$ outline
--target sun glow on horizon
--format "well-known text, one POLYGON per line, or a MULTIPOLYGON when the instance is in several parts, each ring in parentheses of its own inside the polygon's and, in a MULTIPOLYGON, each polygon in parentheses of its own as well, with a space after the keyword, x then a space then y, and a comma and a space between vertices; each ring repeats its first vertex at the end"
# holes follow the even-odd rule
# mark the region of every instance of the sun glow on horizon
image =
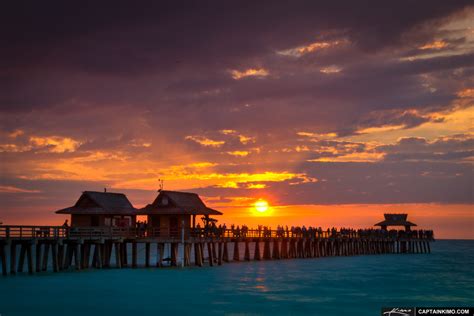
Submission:
POLYGON ((268 211, 269 207, 268 202, 262 199, 257 200, 254 205, 256 211, 260 213, 264 213, 268 211))

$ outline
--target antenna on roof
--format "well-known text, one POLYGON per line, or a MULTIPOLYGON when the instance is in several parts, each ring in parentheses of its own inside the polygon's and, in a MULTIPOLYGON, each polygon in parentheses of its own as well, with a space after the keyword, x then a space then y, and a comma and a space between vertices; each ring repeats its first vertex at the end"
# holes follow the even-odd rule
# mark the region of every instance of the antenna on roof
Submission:
POLYGON ((161 192, 163 190, 164 186, 164 180, 162 179, 158 179, 159 184, 159 188, 158 192, 161 192))

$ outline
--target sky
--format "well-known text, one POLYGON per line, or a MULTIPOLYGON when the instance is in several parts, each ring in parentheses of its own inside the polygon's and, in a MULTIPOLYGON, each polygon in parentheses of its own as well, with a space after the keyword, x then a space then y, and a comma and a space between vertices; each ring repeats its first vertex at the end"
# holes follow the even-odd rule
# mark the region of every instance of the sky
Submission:
POLYGON ((84 190, 124 192, 136 208, 152 203, 162 178, 165 189, 198 192, 208 205, 225 213, 220 222, 242 224, 370 227, 382 218, 384 212, 405 212, 421 228, 433 228, 440 238, 474 238, 473 178, 474 130, 474 7, 470 1, 210 1, 187 2, 177 1, 67 1, 18 1, 0 4, 0 88, 0 221, 6 224, 61 224, 65 219, 53 211, 73 205, 84 190), (254 202, 265 199, 270 206, 268 212, 255 212, 254 202))

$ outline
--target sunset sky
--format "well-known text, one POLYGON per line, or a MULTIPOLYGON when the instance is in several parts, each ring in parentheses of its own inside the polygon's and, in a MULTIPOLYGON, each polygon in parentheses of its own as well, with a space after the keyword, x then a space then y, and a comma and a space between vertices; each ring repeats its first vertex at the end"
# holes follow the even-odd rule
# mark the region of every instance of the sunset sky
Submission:
POLYGON ((474 6, 468 7, 469 1, 429 1, 330 1, 250 1, 142 1, 138 2, 114 1, 18 1, 0 4, 0 193, 0 221, 6 224, 62 224, 64 218, 53 211, 72 205, 84 190, 125 192, 136 208, 152 202, 157 193, 159 179, 164 179, 164 189, 198 192, 208 205, 225 213, 220 222, 243 224, 369 227, 382 219, 384 212, 409 212, 409 219, 423 228, 433 228, 439 238, 474 238, 473 176, 474 138, 474 6), (261 198, 269 203, 269 211, 257 213, 252 205, 261 198))

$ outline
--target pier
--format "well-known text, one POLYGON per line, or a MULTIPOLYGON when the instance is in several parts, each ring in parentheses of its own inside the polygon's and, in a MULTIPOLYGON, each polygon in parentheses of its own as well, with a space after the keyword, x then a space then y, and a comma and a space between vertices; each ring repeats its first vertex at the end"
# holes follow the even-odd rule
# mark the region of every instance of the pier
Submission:
POLYGON ((431 230, 411 230, 417 225, 407 220, 407 214, 384 214, 385 220, 376 224, 381 229, 329 229, 298 227, 284 228, 280 226, 275 230, 261 226, 257 229, 250 229, 246 226, 237 227, 216 226, 217 219, 209 217, 223 213, 206 206, 196 193, 160 190, 154 201, 141 209, 136 209, 123 193, 103 192, 84 191, 74 205, 57 211, 58 214, 67 214, 71 216, 71 227, 66 219, 64 226, 20 226, 6 225, 0 226, 0 258, 3 275, 22 273, 26 270, 30 274, 48 271, 75 270, 111 268, 137 268, 142 261, 141 266, 147 267, 182 266, 213 266, 231 262, 364 255, 430 253, 430 242, 435 239, 431 230), (147 216, 147 223, 137 221, 137 215, 147 216), (404 230, 389 230, 389 226, 404 227, 404 230), (202 216, 203 228, 196 221, 197 216, 202 216), (155 262, 151 262, 152 248, 156 258, 155 262))
POLYGON ((74 227, 52 226, 0 226, 0 260, 4 276, 25 272, 31 274, 52 271, 115 268, 139 268, 139 254, 137 250, 139 245, 145 249, 143 256, 144 267, 184 266, 213 266, 231 262, 269 260, 281 260, 305 258, 386 254, 406 254, 431 253, 430 242, 434 241, 432 231, 412 230, 361 229, 357 230, 347 229, 321 231, 316 229, 301 231, 248 229, 244 230, 226 229, 211 231, 206 228, 181 228, 180 232, 151 227, 146 229, 127 227, 74 227), (151 248, 156 249, 156 262, 151 262, 151 248))

